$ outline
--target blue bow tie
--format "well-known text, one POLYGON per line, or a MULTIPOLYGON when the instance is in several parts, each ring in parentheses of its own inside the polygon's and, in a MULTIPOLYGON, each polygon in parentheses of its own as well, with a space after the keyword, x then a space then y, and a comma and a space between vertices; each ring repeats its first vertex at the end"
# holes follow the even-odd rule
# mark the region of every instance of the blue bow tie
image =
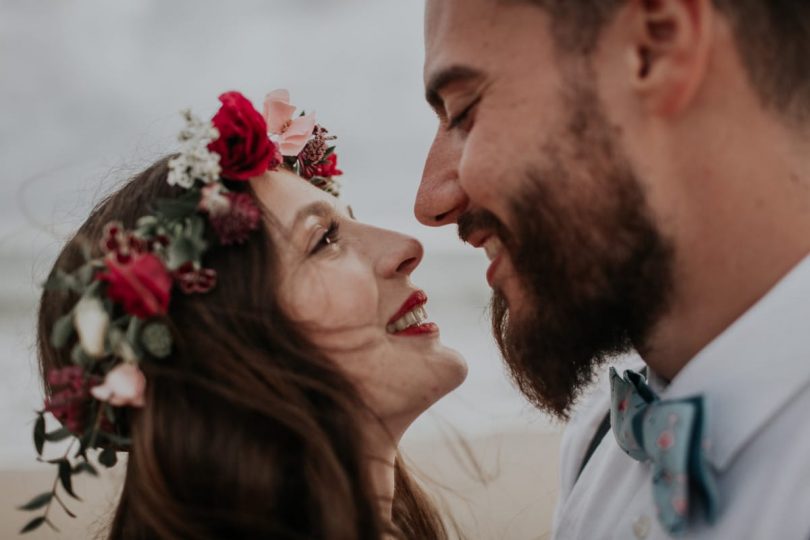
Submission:
POLYGON ((714 477, 704 456, 703 436, 704 406, 702 397, 673 400, 661 400, 646 383, 645 377, 632 371, 626 371, 622 379, 612 367, 610 374, 612 397, 610 418, 612 429, 619 445, 630 457, 642 462, 651 461, 653 466, 653 494, 659 521, 664 529, 671 534, 678 535, 686 532, 690 514, 694 515, 695 507, 702 508, 704 516, 709 523, 714 523, 717 514, 718 498, 714 477))

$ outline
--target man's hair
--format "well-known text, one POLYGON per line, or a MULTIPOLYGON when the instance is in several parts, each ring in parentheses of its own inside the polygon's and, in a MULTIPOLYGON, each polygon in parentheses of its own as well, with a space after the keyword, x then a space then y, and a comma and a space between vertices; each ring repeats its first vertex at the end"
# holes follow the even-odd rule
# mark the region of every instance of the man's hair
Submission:
MULTIPOLYGON (((730 19, 738 49, 751 81, 764 106, 779 113, 790 122, 810 122, 810 0, 712 0, 715 7, 730 19)), ((593 51, 603 29, 615 13, 628 0, 524 0, 545 8, 552 17, 555 37, 562 50, 587 54, 593 51)))

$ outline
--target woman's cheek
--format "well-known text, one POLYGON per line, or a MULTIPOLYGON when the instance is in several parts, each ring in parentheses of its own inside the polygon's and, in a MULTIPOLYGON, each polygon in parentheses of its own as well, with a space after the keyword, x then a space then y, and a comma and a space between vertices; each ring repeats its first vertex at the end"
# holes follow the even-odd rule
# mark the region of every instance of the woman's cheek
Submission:
POLYGON ((339 259, 308 268, 301 268, 290 281, 290 294, 291 314, 298 322, 313 324, 323 329, 355 328, 377 323, 378 302, 377 285, 373 275, 366 266, 357 260, 339 259))

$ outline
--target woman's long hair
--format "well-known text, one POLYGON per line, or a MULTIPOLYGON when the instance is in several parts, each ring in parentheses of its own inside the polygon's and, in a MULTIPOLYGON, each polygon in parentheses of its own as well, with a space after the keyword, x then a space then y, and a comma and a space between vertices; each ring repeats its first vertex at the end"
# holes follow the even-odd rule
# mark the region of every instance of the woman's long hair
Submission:
MULTIPOLYGON (((436 511, 398 462, 393 507, 393 532, 380 515, 380 506, 371 487, 367 463, 362 454, 359 422, 363 404, 356 390, 330 360, 309 341, 281 309, 276 292, 279 259, 273 238, 264 226, 242 246, 212 247, 206 254, 205 265, 217 271, 219 284, 209 293, 195 296, 174 292, 168 317, 175 342, 171 358, 141 364, 148 381, 144 407, 131 413, 128 428, 132 440, 123 490, 109 533, 109 539, 203 539, 246 538, 379 540, 386 533, 405 538, 431 539, 448 537, 436 511)), ((96 258, 104 225, 114 219, 133 229, 137 218, 151 213, 158 199, 177 197, 181 189, 166 184, 168 158, 161 159, 99 204, 73 238, 64 247, 54 267, 71 272, 84 262, 83 250, 89 246, 96 258)), ((42 294, 38 325, 38 347, 41 372, 71 364, 68 347, 55 350, 49 340, 51 327, 79 300, 71 293, 47 291, 42 294)))

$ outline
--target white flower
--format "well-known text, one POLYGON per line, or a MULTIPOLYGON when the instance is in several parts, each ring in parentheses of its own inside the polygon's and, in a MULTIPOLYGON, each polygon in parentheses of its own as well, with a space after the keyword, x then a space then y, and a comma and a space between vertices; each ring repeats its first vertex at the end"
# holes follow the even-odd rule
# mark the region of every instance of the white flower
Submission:
POLYGON ((99 358, 105 355, 104 345, 109 325, 109 317, 100 300, 96 298, 88 298, 86 297, 81 299, 75 308, 74 317, 74 325, 77 331, 81 345, 86 354, 92 358, 99 358))
POLYGON ((128 406, 139 407, 144 407, 144 393, 146 382, 144 375, 135 364, 124 363, 113 368, 106 376, 102 384, 91 388, 90 392, 97 399, 118 407, 128 406))
POLYGON ((208 145, 220 135, 210 122, 203 122, 187 110, 182 112, 187 124, 177 138, 182 144, 179 155, 169 161, 169 172, 167 180, 170 185, 177 185, 187 189, 191 188, 197 180, 209 184, 218 180, 221 173, 221 168, 219 164, 220 156, 208 149, 208 145))

